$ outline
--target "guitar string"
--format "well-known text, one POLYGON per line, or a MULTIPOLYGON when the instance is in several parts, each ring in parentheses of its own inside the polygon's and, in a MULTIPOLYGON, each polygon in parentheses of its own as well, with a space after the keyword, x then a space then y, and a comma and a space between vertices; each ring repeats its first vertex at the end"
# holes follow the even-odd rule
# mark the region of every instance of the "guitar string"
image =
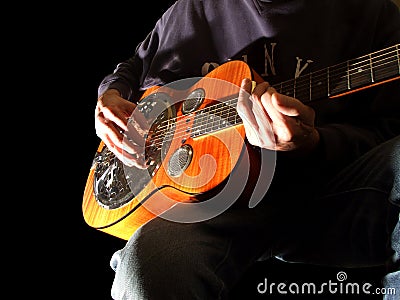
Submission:
MULTIPOLYGON (((199 113, 191 115, 196 118, 193 122, 197 124, 198 124, 202 121, 206 121, 207 118, 221 112, 225 112, 227 113, 229 112, 225 110, 226 106, 231 106, 231 109, 234 110, 234 107, 230 105, 235 105, 238 98, 233 98, 223 102, 219 102, 219 103, 209 107, 199 110, 199 113)), ((176 118, 174 118, 175 120, 179 119, 183 119, 172 123, 176 124, 175 125, 174 127, 181 127, 178 125, 187 124, 186 120, 184 118, 188 116, 180 116, 176 118)), ((162 129, 162 130, 167 128, 171 126, 162 126, 164 127, 159 127, 156 129, 162 129)), ((186 132, 187 128, 182 131, 178 132, 175 133, 181 133, 186 132)), ((230 115, 233 116, 235 115, 230 115)), ((194 128, 193 126, 192 129, 194 128)))
MULTIPOLYGON (((371 74, 371 70, 365 69, 367 70, 359 70, 354 73, 340 77, 339 80, 346 79, 350 76, 349 82, 343 80, 338 83, 336 87, 331 90, 335 91, 343 86, 340 85, 345 85, 345 89, 348 89, 348 84, 350 84, 352 88, 364 83, 366 78, 370 78, 369 82, 370 81, 374 82, 373 78, 374 79, 379 75, 379 77, 388 77, 388 74, 392 75, 397 73, 398 66, 395 64, 387 65, 394 61, 388 61, 378 66, 381 68, 379 74, 375 74, 376 73, 371 74), (384 65, 386 69, 386 72, 382 72, 383 68, 384 65), (392 72, 392 67, 394 72, 392 72)), ((296 95, 299 95, 302 91, 304 96, 308 95, 311 97, 310 91, 310 87, 304 86, 296 86, 296 95)), ((311 91, 316 93, 319 91, 324 91, 326 90, 324 86, 317 86, 311 91)), ((307 102, 313 101, 312 100, 302 101, 307 102)), ((305 80, 311 80, 310 78, 305 80)))
MULTIPOLYGON (((180 118, 184 118, 188 116, 178 116, 178 117, 167 120, 162 122, 161 124, 165 123, 167 125, 165 126, 163 125, 157 128, 158 131, 161 131, 170 127, 170 125, 169 124, 175 120, 175 124, 177 124, 181 122, 187 122, 184 120, 180 121, 176 121, 180 118)), ((387 61, 393 58, 391 57, 387 58, 385 58, 378 61, 372 61, 373 65, 373 67, 377 68, 388 64, 397 61, 397 59, 396 59, 392 61, 387 61), (380 65, 376 64, 380 62, 380 65)), ((223 106, 222 107, 220 102, 219 104, 204 108, 204 109, 197 111, 201 114, 202 111, 209 110, 214 113, 222 110, 223 106), (219 109, 215 111, 215 109, 211 111, 212 110, 210 109, 216 107, 219 109)), ((358 75, 360 72, 360 66, 356 68, 351 69, 350 68, 349 73, 351 75, 346 75, 338 77, 340 79, 346 79, 350 76, 354 76, 356 74, 358 75)), ((355 61, 360 59, 363 57, 368 57, 368 60, 361 61, 357 62, 357 65, 361 65, 363 63, 367 61, 368 61, 368 65, 371 66, 371 60, 370 55, 366 55, 359 58, 351 60, 351 61, 355 61)), ((183 132, 187 133, 187 129, 182 131, 174 133, 174 139, 177 134, 179 134, 177 138, 177 139, 181 139, 187 134, 181 135, 183 132)), ((378 57, 382 57, 385 55, 389 55, 389 53, 398 52, 398 50, 394 51, 391 51, 388 53, 383 54, 378 57)), ((320 72, 326 72, 326 68, 325 70, 321 70, 314 73, 314 74, 320 72)), ((150 147, 154 147, 154 141, 153 144, 145 147, 146 148, 150 147)), ((230 116, 228 114, 228 118, 232 116, 237 116, 237 111, 235 114, 230 116)), ((301 90, 302 85, 298 85, 297 88, 301 90)), ((380 73, 383 74, 393 74, 390 72, 382 73, 384 72, 380 73)), ((191 131, 194 132, 196 131, 195 128, 191 128, 191 131)), ((342 67, 342 70, 343 69, 347 68, 347 63, 345 63, 346 67, 342 67)), ((360 74, 361 78, 364 76, 365 78, 365 74, 360 74)), ((293 79, 286 81, 286 82, 290 82, 294 80, 293 79)), ((343 65, 343 63, 336 65, 338 66, 343 65)), ((284 82, 280 84, 277 84, 283 86, 284 82)), ((231 101, 236 99, 231 99, 227 101, 231 101)), ((221 104, 225 106, 226 102, 221 104)), ((311 77, 315 80, 316 77, 311 77)), ((199 115, 197 114, 194 116, 196 117, 199 115)), ((392 65, 388 66, 392 68, 392 65)), ((323 75, 319 75, 321 76, 325 76, 325 74, 323 75)), ((296 79, 299 80, 301 76, 300 77, 296 79)), ((201 121, 206 121, 206 119, 205 119, 201 121)), ((202 127, 205 124, 201 124, 202 127)), ((164 138, 160 139, 164 141, 164 138)), ((163 133, 161 136, 164 137, 163 133)), ((329 67, 331 68, 335 67, 334 65, 333 67, 329 67)), ((383 51, 385 50, 381 50, 381 52, 383 51)), ((377 57, 373 57, 374 59, 377 57)), ((370 75, 367 76, 370 77, 370 75)), ((280 89, 283 90, 283 88, 280 89)), ((213 127, 215 127, 214 124, 213 127)), ((199 120, 198 118, 197 121, 199 120)), ((196 127, 199 128, 201 127, 196 127)), ((159 146, 158 144, 157 147, 159 146)))
MULTIPOLYGON (((210 113, 215 114, 220 113, 220 111, 224 109, 224 103, 222 104, 214 105, 210 107, 208 107, 208 110, 210 110, 210 113), (209 109, 211 108, 215 108, 213 110, 209 109)), ((203 110, 199 110, 199 113, 194 116, 196 118, 196 124, 199 124, 201 116, 201 115, 203 112, 203 110)), ((157 128, 159 129, 157 130, 163 130, 167 128, 169 126, 161 126, 157 128)), ((180 121, 180 120, 175 122, 177 124, 177 128, 179 124, 180 126, 180 122, 187 122, 184 120, 180 121)), ((182 131, 178 132, 175 133, 178 134, 188 131, 187 130, 187 128, 182 131)), ((188 116, 178 116, 180 117, 176 118, 175 119, 176 120, 178 120, 178 118, 184 118, 188 116)), ((207 121, 208 119, 208 115, 207 115, 205 120, 203 116, 203 121, 207 121)), ((192 131, 196 131, 197 128, 190 128, 192 131)), ((173 121, 175 120, 174 119, 170 119, 169 122, 173 121)), ((211 127, 215 127, 214 123, 211 127)), ((201 126, 203 125, 202 123, 201 126)))
MULTIPOLYGON (((330 81, 332 81, 338 79, 347 79, 348 75, 341 75, 345 72, 342 71, 348 67, 343 67, 341 71, 337 70, 333 70, 339 74, 335 77, 330 76, 330 81)), ((386 61, 391 59, 394 57, 389 57, 379 61, 376 61, 380 63, 380 64, 375 66, 375 68, 378 68, 384 66, 384 65, 389 63, 396 62, 397 64, 397 58, 392 61, 387 62, 383 63, 381 62, 386 61)), ((292 87, 294 81, 295 80, 291 79, 284 82, 278 84, 273 86, 281 86, 286 83, 290 82, 290 85, 284 86, 282 87, 292 87)), ((352 72, 349 76, 353 76, 356 74, 360 72, 358 71, 360 67, 356 67, 358 68, 350 69, 349 72, 352 72)), ((325 73, 327 69, 317 71, 312 74, 314 74, 320 72, 324 74, 316 75, 322 77, 326 78, 326 73, 325 73)), ((309 88, 309 83, 305 84, 296 86, 296 89, 300 89, 303 87, 309 88)), ((302 80, 303 76, 307 76, 309 75, 304 75, 297 78, 297 81, 302 80)), ((174 121, 174 118, 169 120, 164 122, 174 121)), ((369 65, 369 59, 368 63, 363 66, 365 66, 369 65)), ((281 87, 280 90, 281 90, 285 89, 281 87)), ((319 87, 317 85, 314 89, 319 87)), ((317 77, 313 77, 315 81, 315 79, 317 77)), ((366 60, 362 62, 366 62, 367 60, 366 60)), ((394 52, 396 51, 392 51, 390 52, 394 52)), ((201 110, 197 111, 200 112, 201 110)), ((305 80, 308 81, 308 79, 305 80)), ((361 63, 360 61, 359 64, 361 63)))
MULTIPOLYGON (((189 137, 195 137, 223 129, 239 124, 241 120, 237 114, 233 115, 221 115, 219 119, 215 118, 213 122, 212 120, 212 125, 208 122, 208 118, 204 117, 198 122, 196 122, 196 126, 191 129, 190 133, 186 131, 178 131, 174 133, 171 132, 173 138, 170 140, 186 139, 189 137), (183 134, 181 133, 186 132, 183 134)), ((161 137, 154 139, 152 147, 156 147, 158 148, 163 145, 164 140, 169 138, 168 136, 164 137, 162 134, 161 137)))
MULTIPOLYGON (((338 77, 334 78, 333 79, 344 79, 348 77, 354 77, 350 80, 354 81, 355 76, 360 75, 362 76, 362 73, 365 72, 371 73, 371 68, 366 69, 362 69, 362 68, 367 65, 360 65, 355 68, 351 69, 348 71, 346 71, 347 67, 344 67, 340 70, 335 70, 333 71, 339 73, 338 77), (341 74, 346 73, 346 76, 341 74)), ((397 61, 396 59, 392 60, 393 57, 388 57, 390 58, 387 58, 376 61, 373 62, 373 68, 380 68, 383 66, 397 61)), ((324 79, 327 75, 326 72, 326 68, 322 74, 317 76, 313 76, 310 78, 310 75, 314 75, 316 73, 321 71, 319 71, 298 77, 296 81, 303 79, 308 82, 311 79, 315 79, 313 81, 317 81, 315 80, 318 76, 320 77, 324 77, 324 79)), ((304 87, 308 88, 309 83, 308 83, 301 86, 296 86, 299 87, 304 87)), ((391 65, 397 69, 398 67, 396 62, 395 64, 391 65)), ((331 75, 329 79, 332 79, 331 75)))
MULTIPOLYGON (((325 76, 325 74, 328 70, 332 70, 337 71, 337 69, 343 71, 343 69, 347 69, 349 63, 367 57, 367 59, 359 61, 358 64, 364 63, 367 62, 366 66, 370 64, 371 56, 372 58, 373 59, 383 57, 383 56, 395 53, 394 56, 399 56, 399 51, 400 50, 396 49, 400 44, 398 44, 387 48, 360 57, 346 61, 347 62, 342 62, 324 69, 315 72, 324 73, 320 76, 325 76), (383 53, 377 56, 377 53, 382 53, 380 52, 385 52, 383 53), (372 55, 376 55, 373 58, 372 55), (395 50, 390 50, 393 48, 395 50)), ((288 80, 281 83, 282 84, 289 83, 293 82, 293 78, 288 80)), ((357 69, 348 70, 351 71, 358 70, 359 66, 357 69)), ((394 60, 398 60, 398 57, 397 59, 394 60)))
MULTIPOLYGON (((291 87, 296 82, 304 78, 307 82, 309 79, 312 73, 314 76, 311 78, 315 81, 319 81, 314 79, 323 77, 324 79, 327 75, 327 71, 329 70, 329 79, 333 82, 336 80, 345 79, 350 76, 354 76, 359 73, 361 67, 368 67, 367 69, 362 71, 370 72, 371 60, 368 54, 368 59, 354 63, 350 65, 351 62, 361 58, 354 59, 347 62, 343 62, 339 64, 311 73, 301 76, 296 79, 290 79, 279 84, 278 85, 286 87, 291 87), (316 73, 320 73, 321 75, 315 75, 316 73), (347 73, 344 75, 342 74, 347 73)), ((394 58, 393 62, 397 62, 396 56, 398 51, 394 50, 387 53, 383 54, 379 56, 373 57, 373 68, 378 68, 382 66, 382 62, 389 60, 394 58), (395 53, 394 56, 383 58, 385 59, 376 60, 376 58, 380 58, 388 55, 395 53)), ((308 87, 308 83, 303 86, 308 87)))
MULTIPOLYGON (((209 122, 208 124, 209 117, 212 113, 213 115, 224 110, 224 106, 226 106, 226 102, 219 103, 198 111, 201 113, 195 115, 196 120, 196 126, 192 128, 189 128, 192 133, 199 131, 201 132, 202 128, 201 127, 207 124, 207 129, 205 133, 209 133, 220 129, 230 127, 228 126, 215 128, 217 125, 213 123, 210 127, 209 122), (204 112, 205 110, 209 110, 211 114, 205 113, 204 112)), ((180 131, 176 131, 174 134, 174 139, 181 139, 189 136, 187 128, 180 131)), ((153 144, 147 147, 154 147, 155 143, 157 147, 163 144, 162 143, 158 145, 156 144, 165 139, 164 134, 160 134, 160 139, 157 141, 157 137, 153 140, 153 144)), ((180 120, 175 122, 175 128, 182 124, 182 123, 186 123, 186 120, 180 120)), ((231 114, 223 117, 229 118, 233 117, 237 118, 238 116, 236 111, 231 114)), ((181 116, 165 121, 166 122, 170 122, 174 120, 183 119, 188 116, 181 116)), ((162 126, 157 128, 158 132, 168 128, 170 126, 162 126)), ((236 97, 235 99, 231 99, 227 101, 233 101, 238 100, 236 97)), ((216 118, 220 121, 222 120, 221 116, 220 118, 216 118)), ((239 124, 235 122, 232 126, 239 124)), ((387 73, 392 75, 392 72, 387 73)), ((346 78, 347 76, 342 77, 346 78)), ((236 104, 236 102, 232 104, 236 104)))
MULTIPOLYGON (((297 90, 301 90, 304 86, 308 91, 309 89, 309 84, 305 84, 303 85, 297 85, 296 88, 297 90)), ((390 63, 394 62, 395 60, 387 62, 375 66, 376 68, 381 67, 390 63)), ((178 117, 163 121, 163 123, 168 123, 172 121, 174 121, 178 119, 178 117)), ((357 80, 357 78, 351 82, 353 82, 353 85, 359 83, 360 81, 359 77, 357 80)), ((325 90, 325 86, 321 87, 316 86, 314 89, 315 90, 319 88, 322 90, 325 90)), ((338 79, 347 79, 348 75, 343 75, 345 76, 338 77, 338 79)), ((359 71, 356 72, 358 73, 353 73, 349 76, 354 76, 354 74, 358 74, 359 71)), ((203 109, 199 110, 198 109, 197 113, 201 113, 203 109)), ((360 76, 365 76, 365 74, 360 74, 360 76)), ((164 129, 162 126, 158 128, 160 129, 164 129)), ((318 80, 315 80, 315 77, 313 77, 314 81, 316 81, 318 80)), ((301 78, 300 76, 297 80, 299 80, 301 78)), ((385 60, 382 60, 378 62, 381 62, 385 60)), ((356 69, 359 70, 359 67, 356 69)), ((390 74, 389 72, 386 74, 390 74)), ((283 90, 282 88, 279 89, 283 90)), ((305 80, 308 81, 308 79, 305 80)), ((389 59, 384 59, 387 60, 389 59)), ((279 83, 278 86, 280 85, 279 83)), ((167 127, 169 126, 164 126, 167 127)))
POLYGON ((374 62, 374 68, 380 68, 373 73, 371 69, 366 69, 362 70, 362 65, 357 68, 357 71, 353 72, 354 69, 347 72, 345 71, 346 67, 341 70, 335 70, 328 75, 327 73, 317 76, 311 73, 293 80, 288 84, 280 84, 280 93, 288 95, 293 95, 299 98, 298 95, 303 92, 303 96, 309 96, 302 102, 310 102, 314 100, 312 97, 314 94, 324 96, 326 91, 330 97, 330 92, 334 92, 341 88, 350 89, 357 86, 361 83, 365 83, 365 79, 370 78, 373 83, 373 76, 380 76, 390 74, 389 71, 382 73, 384 71, 388 64, 395 62, 395 64, 389 66, 389 68, 395 68, 394 73, 397 73, 397 64, 394 60, 388 61, 390 59, 386 58, 385 60, 378 61, 381 63, 374 62), (334 88, 328 90, 328 86, 334 86, 334 88), (322 76, 324 80, 319 80, 322 76), (381 73, 376 74, 377 71, 381 73), (329 79, 326 82, 325 79, 329 79))
MULTIPOLYGON (((203 112, 195 115, 195 126, 189 129, 190 131, 186 130, 188 129, 185 125, 187 124, 185 120, 181 120, 174 122, 175 126, 172 127, 177 128, 184 127, 183 130, 175 131, 173 135, 175 139, 180 139, 190 137, 196 132, 201 130, 201 129, 206 123, 208 127, 207 129, 211 129, 210 128, 209 118, 211 117, 218 122, 220 127, 222 121, 234 117, 235 117, 233 126, 239 124, 236 119, 239 117, 237 114, 238 113, 228 114, 231 113, 224 108, 228 105, 236 105, 238 98, 234 98, 225 102, 216 104, 208 108, 213 108, 210 114, 203 112), (216 113, 220 113, 220 115, 215 117, 216 113), (214 108, 218 106, 218 110, 214 108), (223 111, 226 114, 222 115, 223 111), (232 104, 228 104, 229 101, 232 104)), ((147 147, 152 147, 159 142, 162 143, 155 146, 160 146, 165 139, 165 134, 161 133, 153 140, 153 144, 147 147)), ((213 123, 211 127, 215 127, 219 125, 213 123)), ((232 125, 228 120, 227 125, 232 125)), ((187 116, 181 116, 178 118, 184 118, 187 116)), ((160 128, 160 127, 156 129, 160 132, 160 128)), ((235 108, 231 107, 232 111, 235 108)), ((167 130, 166 133, 171 132, 167 130)), ((225 126, 226 128, 231 126, 225 126)), ((217 128, 221 130, 221 127, 217 128)), ((169 128, 167 127, 161 129, 169 128)))

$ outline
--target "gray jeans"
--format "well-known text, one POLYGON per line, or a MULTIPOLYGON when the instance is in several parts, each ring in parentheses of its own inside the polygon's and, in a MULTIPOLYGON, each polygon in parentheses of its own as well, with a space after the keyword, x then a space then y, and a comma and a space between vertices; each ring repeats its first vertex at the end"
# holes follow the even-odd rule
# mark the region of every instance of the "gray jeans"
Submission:
POLYGON ((199 223, 184 224, 171 222, 157 217, 136 231, 124 248, 116 252, 111 259, 111 267, 116 271, 111 293, 114 300, 143 299, 226 299, 230 291, 250 266, 259 260, 275 257, 288 261, 324 265, 351 267, 381 265, 386 264, 387 272, 382 282, 385 288, 396 288, 397 296, 387 295, 385 299, 394 299, 400 295, 400 223, 399 219, 400 205, 400 138, 396 137, 370 151, 325 184, 316 177, 311 180, 298 169, 296 178, 276 179, 262 202, 254 208, 232 207, 215 218, 199 223))

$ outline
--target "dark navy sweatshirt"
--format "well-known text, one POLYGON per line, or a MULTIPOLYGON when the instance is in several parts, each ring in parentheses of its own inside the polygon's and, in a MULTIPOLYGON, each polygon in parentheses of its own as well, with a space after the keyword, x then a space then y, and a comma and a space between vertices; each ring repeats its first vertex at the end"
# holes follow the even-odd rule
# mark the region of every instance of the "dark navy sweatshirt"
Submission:
MULTIPOLYGON (((213 68, 233 59, 243 60, 265 80, 274 85, 311 74, 362 56, 400 43, 400 17, 399 8, 390 0, 178 0, 165 12, 148 35, 137 47, 133 56, 117 66, 113 73, 106 76, 99 86, 99 95, 109 88, 119 89, 123 97, 132 101, 137 101, 144 90, 155 85, 162 85, 183 78, 203 76, 213 68)), ((316 111, 316 125, 321 137, 318 159, 322 159, 334 170, 338 170, 376 145, 390 138, 400 134, 400 80, 395 81, 335 99, 327 99, 310 104, 316 111)))

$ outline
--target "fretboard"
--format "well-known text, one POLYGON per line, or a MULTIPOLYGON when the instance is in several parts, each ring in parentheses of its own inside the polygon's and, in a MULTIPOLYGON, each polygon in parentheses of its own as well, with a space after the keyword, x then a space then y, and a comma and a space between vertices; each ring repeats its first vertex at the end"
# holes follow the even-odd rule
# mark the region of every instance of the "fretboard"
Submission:
POLYGON ((214 132, 237 125, 242 123, 242 120, 237 113, 236 106, 238 100, 237 95, 229 99, 197 111, 195 117, 192 130, 191 131, 191 136, 192 138, 200 136, 214 132))
POLYGON ((294 97, 305 103, 311 102, 325 98, 331 98, 377 84, 400 76, 400 46, 398 44, 393 46, 326 68, 318 71, 309 73, 281 83, 274 86, 279 93, 294 97))
MULTIPOLYGON (((400 44, 396 45, 317 71, 308 73, 297 78, 285 81, 273 86, 279 93, 293 97, 307 104, 318 100, 337 97, 352 92, 392 80, 400 78, 400 44)), ((232 96, 232 98, 200 110, 196 114, 192 130, 191 137, 196 137, 218 131, 242 123, 241 119, 238 115, 236 110, 237 96, 232 96)))

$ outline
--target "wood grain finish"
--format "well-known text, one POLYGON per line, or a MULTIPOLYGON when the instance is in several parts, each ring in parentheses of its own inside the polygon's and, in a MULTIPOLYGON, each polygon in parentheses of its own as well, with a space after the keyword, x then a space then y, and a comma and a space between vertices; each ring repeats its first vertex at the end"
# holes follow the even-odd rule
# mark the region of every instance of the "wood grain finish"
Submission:
MULTIPOLYGON (((157 170, 150 183, 135 197, 124 206, 114 209, 107 209, 100 205, 96 199, 93 186, 96 163, 91 167, 84 192, 82 208, 85 221, 90 226, 107 233, 126 240, 142 225, 158 215, 147 210, 141 203, 145 202, 147 204, 153 203, 152 207, 156 207, 160 213, 170 208, 175 202, 162 200, 166 197, 181 202, 194 202, 199 201, 198 195, 203 195, 212 190, 223 183, 231 173, 240 159, 242 151, 246 148, 244 142, 245 131, 242 123, 228 128, 193 138, 189 136, 184 143, 193 149, 193 156, 190 164, 181 176, 171 178, 167 171, 167 164, 173 153, 183 145, 181 136, 174 138, 164 159, 161 167, 157 170)), ((242 79, 246 77, 252 79, 253 75, 246 63, 239 61, 233 61, 222 65, 197 82, 186 91, 187 94, 198 88, 203 88, 206 92, 206 99, 197 110, 201 110, 216 103, 221 99, 237 93, 242 79)), ((177 122, 175 132, 184 132, 187 126, 193 126, 193 117, 186 122, 177 122)), ((152 92, 162 89, 162 87, 153 87, 144 94, 142 99, 152 92)), ((183 118, 181 104, 177 104, 177 116, 183 118)), ((102 141, 96 151, 100 152, 104 146, 102 141)), ((168 90, 171 94, 183 92, 168 90)))
MULTIPOLYGON (((93 186, 96 164, 90 170, 85 188, 82 207, 85 221, 93 227, 123 239, 128 239, 139 227, 159 214, 171 208, 177 202, 194 202, 207 199, 207 195, 218 189, 230 175, 240 176, 240 167, 244 164, 244 150, 250 157, 250 174, 242 174, 247 176, 246 192, 251 191, 254 179, 260 169, 251 148, 244 142, 245 132, 243 124, 237 121, 238 116, 228 114, 229 126, 204 135, 203 130, 181 135, 189 128, 197 127, 196 118, 206 111, 217 115, 222 111, 219 100, 226 101, 229 96, 237 95, 242 79, 249 78, 256 82, 261 82, 262 78, 250 69, 246 63, 241 61, 230 61, 218 67, 202 78, 186 90, 176 90, 165 87, 152 87, 144 93, 142 99, 154 92, 164 91, 174 98, 183 99, 193 91, 199 88, 205 89, 205 101, 192 113, 186 116, 182 112, 182 101, 174 105, 178 117, 183 122, 176 122, 175 134, 161 165, 145 188, 126 204, 114 209, 107 209, 100 205, 96 199, 93 186), (181 175, 173 178, 167 173, 169 158, 183 145, 188 145, 193 150, 193 156, 190 164, 181 175), (141 203, 152 204, 153 209, 150 213, 141 203), (208 109, 219 107, 214 110, 208 109)), ((389 47, 312 73, 304 74, 297 78, 288 80, 274 86, 279 93, 294 97, 307 104, 316 101, 335 98, 388 82, 400 79, 400 43, 389 47)), ((207 127, 212 120, 205 115, 200 121, 207 127)), ((104 146, 101 141, 97 152, 100 152, 104 146)))

